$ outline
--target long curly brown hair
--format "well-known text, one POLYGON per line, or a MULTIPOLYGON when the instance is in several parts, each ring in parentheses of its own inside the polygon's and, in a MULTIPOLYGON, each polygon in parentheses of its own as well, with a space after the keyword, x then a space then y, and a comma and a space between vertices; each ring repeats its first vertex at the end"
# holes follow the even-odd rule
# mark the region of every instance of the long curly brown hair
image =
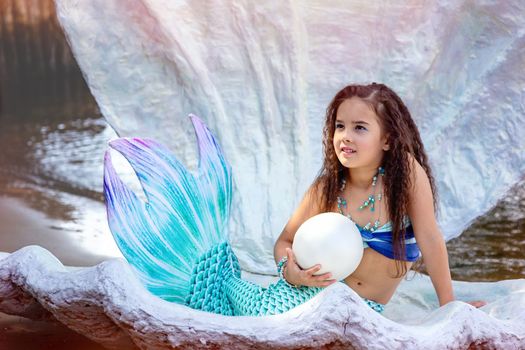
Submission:
POLYGON ((413 156, 423 167, 429 179, 434 199, 434 205, 436 209, 437 194, 434 180, 419 132, 407 108, 398 95, 385 84, 374 83, 367 85, 348 85, 338 92, 328 106, 323 133, 323 147, 324 159, 322 167, 312 185, 320 204, 320 210, 324 212, 333 210, 337 200, 346 169, 338 160, 333 143, 337 110, 343 101, 352 97, 358 97, 371 106, 379 118, 383 135, 388 135, 388 144, 391 148, 384 153, 382 166, 385 170, 384 183, 384 195, 386 199, 386 207, 392 222, 394 249, 394 257, 396 261, 396 277, 400 277, 406 274, 406 265, 401 261, 406 258, 405 241, 405 230, 403 226, 403 217, 407 215, 409 200, 409 189, 411 185, 409 155, 413 156))

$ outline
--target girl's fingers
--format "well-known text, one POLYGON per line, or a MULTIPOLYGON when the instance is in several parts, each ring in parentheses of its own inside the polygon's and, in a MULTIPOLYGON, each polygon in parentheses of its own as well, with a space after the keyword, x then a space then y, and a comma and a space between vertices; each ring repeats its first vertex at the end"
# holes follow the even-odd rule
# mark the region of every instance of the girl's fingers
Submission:
POLYGON ((326 273, 318 276, 310 275, 305 275, 304 278, 306 284, 314 286, 321 287, 327 286, 336 282, 338 281, 336 279, 332 279, 332 274, 330 273, 326 273))
POLYGON ((304 271, 309 275, 312 276, 313 274, 321 269, 321 265, 319 263, 318 265, 314 265, 314 266, 304 271))
POLYGON ((334 280, 325 280, 327 281, 323 281, 320 285, 322 287, 326 287, 333 284, 334 283, 338 281, 334 280))
POLYGON ((313 279, 317 281, 321 281, 330 279, 332 276, 333 275, 329 272, 319 275, 314 275, 314 273, 315 273, 321 269, 321 266, 319 265, 314 266, 314 267, 307 270, 305 271, 308 273, 308 277, 313 279))
POLYGON ((310 280, 306 279, 303 285, 314 287, 326 287, 332 284, 337 282, 338 281, 334 279, 328 280, 310 280))
POLYGON ((292 249, 286 247, 286 252, 288 259, 286 270, 289 272, 293 270, 293 274, 303 280, 305 282, 301 285, 306 285, 316 287, 326 287, 338 281, 334 279, 328 279, 332 278, 332 274, 329 272, 317 276, 312 274, 318 272, 321 268, 320 264, 315 265, 307 270, 302 270, 298 264, 296 263, 292 249))
POLYGON ((311 276, 313 277, 317 280, 327 280, 331 278, 332 276, 332 274, 330 273, 326 273, 318 276, 311 276))

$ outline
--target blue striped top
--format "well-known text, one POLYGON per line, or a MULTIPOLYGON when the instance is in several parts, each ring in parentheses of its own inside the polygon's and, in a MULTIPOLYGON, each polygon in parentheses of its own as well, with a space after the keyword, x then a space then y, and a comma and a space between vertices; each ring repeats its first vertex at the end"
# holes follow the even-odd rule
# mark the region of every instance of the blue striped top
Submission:
MULTIPOLYGON (((365 248, 369 247, 381 254, 389 258, 394 259, 394 253, 392 237, 392 223, 391 220, 373 232, 364 229, 360 226, 356 224, 362 236, 364 249, 365 248)), ((404 224, 406 228, 405 240, 406 252, 406 258, 403 260, 411 262, 415 261, 422 255, 418 246, 414 235, 414 231, 409 218, 405 215, 404 224)))

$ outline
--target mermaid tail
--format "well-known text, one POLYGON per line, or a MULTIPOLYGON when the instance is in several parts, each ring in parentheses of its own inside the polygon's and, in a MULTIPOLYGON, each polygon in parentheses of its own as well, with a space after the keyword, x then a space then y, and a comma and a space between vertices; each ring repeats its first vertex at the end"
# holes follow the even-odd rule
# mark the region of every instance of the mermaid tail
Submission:
POLYGON ((190 115, 198 140, 200 160, 197 174, 190 173, 168 149, 153 140, 136 138, 121 138, 110 142, 110 146, 121 153, 134 169, 146 195, 147 203, 142 202, 121 180, 113 167, 109 150, 105 156, 104 188, 109 226, 119 249, 127 260, 137 272, 139 277, 149 291, 166 300, 184 304, 196 309, 227 315, 267 315, 281 313, 305 302, 318 293, 322 289, 306 287, 293 288, 280 281, 265 288, 241 279, 239 262, 228 243, 226 229, 230 211, 232 186, 231 169, 214 137, 200 119, 190 115))
POLYGON ((322 288, 305 287, 295 288, 289 286, 281 280, 264 288, 258 285, 240 278, 240 268, 237 258, 226 241, 209 250, 196 262, 190 283, 191 289, 186 299, 186 305, 196 309, 227 315, 241 315, 258 316, 278 314, 289 310, 305 302, 317 294, 322 288))

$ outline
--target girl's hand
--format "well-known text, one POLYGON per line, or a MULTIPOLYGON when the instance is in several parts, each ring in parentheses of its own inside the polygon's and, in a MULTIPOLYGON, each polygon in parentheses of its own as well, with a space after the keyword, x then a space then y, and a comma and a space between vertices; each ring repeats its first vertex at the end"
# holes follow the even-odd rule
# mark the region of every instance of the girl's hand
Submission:
POLYGON ((284 272, 284 276, 289 283, 297 285, 301 285, 315 287, 325 287, 337 282, 334 278, 330 280, 328 279, 333 276, 329 272, 321 275, 315 276, 313 274, 321 269, 321 265, 318 264, 306 270, 301 269, 300 265, 297 265, 293 251, 289 248, 286 248, 287 255, 288 259, 284 272))
POLYGON ((475 300, 477 301, 472 301, 466 302, 469 304, 477 308, 479 308, 486 305, 487 303, 487 302, 480 300, 475 300))

